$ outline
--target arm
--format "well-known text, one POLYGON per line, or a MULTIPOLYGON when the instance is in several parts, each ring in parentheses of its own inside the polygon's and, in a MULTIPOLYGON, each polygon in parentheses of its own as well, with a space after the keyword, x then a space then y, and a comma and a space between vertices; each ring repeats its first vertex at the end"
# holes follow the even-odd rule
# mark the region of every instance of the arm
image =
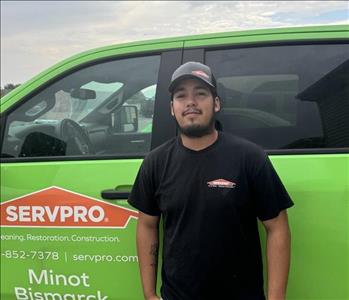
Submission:
POLYGON ((268 300, 284 300, 286 297, 286 291, 290 260, 290 243, 291 238, 286 210, 282 210, 277 217, 263 222, 263 224, 266 230, 267 238, 267 247, 266 251, 267 259, 268 281, 268 300))
POLYGON ((157 300, 159 299, 156 294, 157 264, 158 264, 158 236, 159 216, 152 216, 139 212, 139 216, 137 226, 137 251, 139 259, 139 264, 143 288, 144 296, 146 300, 157 300))

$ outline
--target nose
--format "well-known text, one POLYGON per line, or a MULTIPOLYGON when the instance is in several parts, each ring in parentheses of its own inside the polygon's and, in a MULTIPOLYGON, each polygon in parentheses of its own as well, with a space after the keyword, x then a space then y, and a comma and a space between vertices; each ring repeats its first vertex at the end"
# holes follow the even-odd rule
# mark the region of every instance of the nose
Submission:
POLYGON ((188 97, 187 98, 186 106, 189 107, 195 106, 197 105, 196 101, 195 96, 193 93, 189 93, 188 97))

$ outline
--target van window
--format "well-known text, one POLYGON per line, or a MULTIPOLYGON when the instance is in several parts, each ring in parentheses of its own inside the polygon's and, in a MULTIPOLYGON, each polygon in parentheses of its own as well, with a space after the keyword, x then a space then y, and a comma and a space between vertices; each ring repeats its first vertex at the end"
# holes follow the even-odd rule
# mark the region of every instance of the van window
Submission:
POLYGON ((223 107, 218 118, 222 124, 224 130, 246 138, 260 145, 266 149, 340 148, 349 147, 349 44, 318 44, 316 45, 289 45, 215 50, 206 52, 205 61, 212 69, 217 79, 218 93, 221 96, 223 107))
POLYGON ((86 67, 64 77, 49 86, 22 104, 9 114, 6 121, 5 137, 1 153, 3 157, 11 158, 28 157, 73 156, 95 156, 122 155, 141 156, 150 151, 153 114, 156 88, 160 62, 160 56, 150 56, 122 59, 105 62, 86 67))

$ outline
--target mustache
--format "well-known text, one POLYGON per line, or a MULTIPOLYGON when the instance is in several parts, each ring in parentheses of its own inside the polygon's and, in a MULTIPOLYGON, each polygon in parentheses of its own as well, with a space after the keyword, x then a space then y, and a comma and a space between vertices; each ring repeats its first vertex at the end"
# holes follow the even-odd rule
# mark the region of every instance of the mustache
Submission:
POLYGON ((195 108, 190 108, 186 110, 182 113, 182 116, 184 116, 188 114, 193 113, 201 114, 203 112, 199 109, 195 108))

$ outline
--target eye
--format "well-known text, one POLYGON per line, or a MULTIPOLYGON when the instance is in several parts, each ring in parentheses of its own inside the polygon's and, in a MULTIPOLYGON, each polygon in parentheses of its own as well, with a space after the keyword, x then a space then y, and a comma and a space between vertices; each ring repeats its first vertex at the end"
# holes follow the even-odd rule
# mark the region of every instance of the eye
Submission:
POLYGON ((185 97, 185 94, 183 93, 176 93, 178 94, 174 94, 174 98, 177 99, 181 99, 185 97))
POLYGON ((208 94, 206 90, 199 90, 197 93, 197 95, 202 96, 207 96, 208 94))

